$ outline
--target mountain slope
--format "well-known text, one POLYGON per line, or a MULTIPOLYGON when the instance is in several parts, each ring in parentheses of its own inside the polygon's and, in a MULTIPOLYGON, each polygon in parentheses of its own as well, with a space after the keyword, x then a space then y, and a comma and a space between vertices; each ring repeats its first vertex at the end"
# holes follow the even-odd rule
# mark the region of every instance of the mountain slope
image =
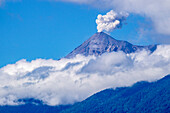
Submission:
POLYGON ((100 55, 106 52, 118 51, 122 51, 126 53, 130 53, 134 52, 138 50, 145 49, 150 50, 152 52, 156 49, 156 45, 145 46, 141 46, 133 45, 130 43, 126 41, 122 41, 118 40, 115 39, 103 32, 99 32, 95 34, 92 37, 87 40, 82 44, 66 56, 66 58, 71 58, 77 55, 77 54, 81 54, 86 56, 91 55, 100 55))
POLYGON ((76 104, 62 112, 63 113, 81 113, 79 112, 86 113, 112 113, 110 112, 119 113, 165 113, 169 113, 170 111, 170 75, 168 75, 162 79, 152 83, 144 82, 140 82, 135 84, 131 87, 122 88, 118 88, 115 90, 111 89, 107 89, 96 94, 88 98, 82 102, 76 104))

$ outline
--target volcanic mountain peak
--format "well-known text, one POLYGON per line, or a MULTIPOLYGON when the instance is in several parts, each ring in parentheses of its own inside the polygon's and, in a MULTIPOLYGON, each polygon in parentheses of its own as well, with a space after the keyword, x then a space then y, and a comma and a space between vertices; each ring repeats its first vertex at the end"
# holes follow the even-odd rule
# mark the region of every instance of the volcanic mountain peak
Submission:
POLYGON ((77 55, 77 54, 81 54, 85 56, 92 55, 93 55, 97 56, 102 54, 106 52, 118 51, 122 51, 126 53, 131 53, 137 51, 137 50, 146 49, 150 50, 152 52, 156 49, 156 45, 146 46, 139 46, 133 45, 130 43, 126 41, 117 40, 113 38, 107 34, 103 32, 100 32, 96 33, 82 44, 78 47, 75 49, 64 58, 71 58, 77 55))

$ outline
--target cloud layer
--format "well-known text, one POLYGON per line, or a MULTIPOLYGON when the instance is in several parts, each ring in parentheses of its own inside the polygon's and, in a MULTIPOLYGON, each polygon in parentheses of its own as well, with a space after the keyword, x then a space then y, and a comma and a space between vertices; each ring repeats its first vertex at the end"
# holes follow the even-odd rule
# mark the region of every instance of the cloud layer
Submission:
POLYGON ((128 16, 128 14, 126 13, 122 13, 124 12, 117 13, 112 10, 111 11, 106 14, 107 15, 102 15, 100 14, 98 15, 96 20, 97 26, 98 33, 99 32, 105 31, 110 32, 114 30, 114 29, 121 28, 123 23, 123 21, 125 21, 128 16))
POLYGON ((166 45, 162 46, 159 46, 155 52, 151 54, 147 51, 143 51, 135 53, 129 54, 125 54, 121 52, 106 53, 99 57, 91 56, 86 57, 79 55, 72 59, 51 60, 39 59, 29 62, 23 59, 19 61, 14 64, 10 64, 0 69, 0 105, 14 105, 21 104, 16 100, 24 98, 33 98, 41 100, 46 104, 51 105, 71 104, 76 102, 81 101, 93 94, 104 89, 109 88, 114 88, 124 86, 130 86, 136 82, 144 80, 149 81, 154 81, 161 78, 170 73, 170 46, 166 45))

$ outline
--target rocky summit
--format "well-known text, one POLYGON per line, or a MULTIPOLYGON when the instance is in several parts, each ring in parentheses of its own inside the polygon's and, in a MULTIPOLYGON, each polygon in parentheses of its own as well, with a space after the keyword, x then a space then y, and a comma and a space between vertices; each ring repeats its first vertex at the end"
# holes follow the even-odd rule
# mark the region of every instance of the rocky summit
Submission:
POLYGON ((156 50, 157 45, 141 46, 134 45, 126 41, 118 40, 117 40, 113 38, 107 34, 103 32, 100 32, 96 33, 82 44, 75 49, 64 58, 72 58, 76 56, 78 54, 85 55, 83 56, 93 55, 97 56, 102 54, 106 52, 111 52, 116 51, 114 52, 121 51, 122 51, 126 53, 130 53, 140 50, 144 49, 149 50, 152 52, 155 50, 156 50))

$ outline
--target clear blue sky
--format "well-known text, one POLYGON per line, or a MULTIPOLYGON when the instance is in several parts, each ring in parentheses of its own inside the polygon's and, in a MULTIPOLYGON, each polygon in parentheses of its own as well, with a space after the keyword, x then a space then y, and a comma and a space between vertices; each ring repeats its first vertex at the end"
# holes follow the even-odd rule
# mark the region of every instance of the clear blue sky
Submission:
MULTIPOLYGON (((43 1, 33 0, 24 0, 20 2, 7 2, 0 7, 0 67, 4 66, 11 63, 14 63, 19 60, 23 59, 27 59, 28 61, 33 60, 39 58, 50 59, 50 58, 54 59, 58 59, 65 56, 95 33, 97 32, 96 27, 95 19, 99 13, 104 14, 108 11, 100 10, 88 6, 82 5, 78 5, 70 3, 54 2, 43 1)), ((121 40, 126 40, 134 44, 152 44, 153 42, 149 40, 145 40, 145 38, 140 39, 138 34, 139 28, 143 23, 147 23, 147 20, 137 15, 130 15, 127 20, 127 25, 124 25, 122 29, 113 31, 111 34, 114 38, 121 40)))

